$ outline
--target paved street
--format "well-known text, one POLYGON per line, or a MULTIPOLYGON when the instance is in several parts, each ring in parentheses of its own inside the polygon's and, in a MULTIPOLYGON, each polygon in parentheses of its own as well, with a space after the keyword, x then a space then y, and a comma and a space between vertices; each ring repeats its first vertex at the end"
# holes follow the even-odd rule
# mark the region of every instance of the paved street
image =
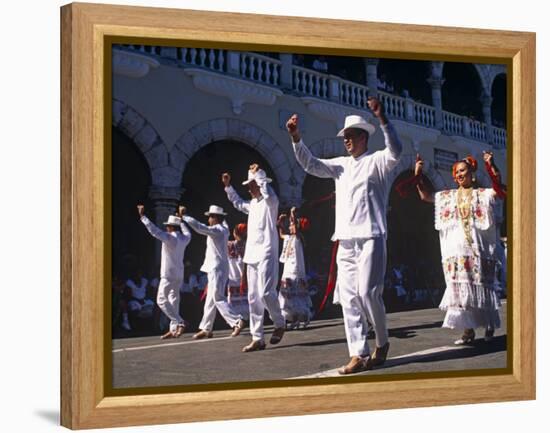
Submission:
MULTIPOLYGON (((216 331, 212 339, 197 341, 191 339, 191 333, 184 334, 180 339, 162 341, 157 337, 134 338, 113 340, 113 388, 123 388, 255 381, 300 378, 337 376, 336 369, 349 360, 342 319, 314 321, 304 330, 288 331, 280 344, 274 346, 268 345, 266 350, 252 353, 241 353, 241 348, 251 340, 246 328, 239 337, 230 338, 230 330, 216 331)), ((503 302, 501 318, 503 325, 491 343, 486 343, 480 334, 472 346, 458 347, 453 345, 453 341, 460 336, 461 332, 441 328, 443 313, 437 309, 416 310, 389 314, 390 351, 388 360, 382 368, 360 374, 368 375, 501 368, 506 368, 506 302, 503 302)), ((269 326, 265 330, 267 342, 273 327, 269 326)), ((375 340, 369 340, 372 349, 375 340)))

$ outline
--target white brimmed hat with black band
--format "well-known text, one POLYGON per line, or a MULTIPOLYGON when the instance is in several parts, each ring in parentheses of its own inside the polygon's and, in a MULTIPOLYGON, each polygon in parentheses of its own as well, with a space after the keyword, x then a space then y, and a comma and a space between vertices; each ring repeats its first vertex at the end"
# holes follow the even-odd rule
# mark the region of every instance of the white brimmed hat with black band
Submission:
POLYGON ((203 214, 207 216, 214 215, 220 215, 224 216, 227 215, 221 207, 214 205, 210 205, 209 210, 203 214))
POLYGON ((253 180, 258 184, 265 183, 263 182, 271 183, 272 179, 268 178, 266 175, 265 171, 261 169, 260 169, 253 173, 250 169, 248 172, 248 178, 246 181, 242 182, 242 185, 247 185, 253 180))
POLYGON ((375 130, 375 126, 367 121, 362 117, 358 115, 350 115, 345 118, 344 128, 339 131, 337 135, 339 137, 344 136, 345 130, 350 129, 361 129, 368 132, 369 136, 374 134, 375 130))
POLYGON ((177 226, 179 227, 181 225, 182 221, 180 217, 172 215, 171 214, 168 218, 168 221, 164 222, 163 224, 166 226, 177 226))

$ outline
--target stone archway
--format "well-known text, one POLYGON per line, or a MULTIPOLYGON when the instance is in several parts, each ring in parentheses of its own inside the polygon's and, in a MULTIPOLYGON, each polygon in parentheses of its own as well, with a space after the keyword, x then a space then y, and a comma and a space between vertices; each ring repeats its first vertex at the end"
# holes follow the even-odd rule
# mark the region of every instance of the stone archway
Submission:
POLYGON ((178 185, 189 161, 198 150, 211 143, 222 140, 233 140, 238 141, 259 152, 269 163, 274 172, 280 189, 279 194, 281 204, 293 204, 300 201, 301 194, 298 193, 297 184, 294 174, 296 163, 288 157, 286 153, 281 149, 281 145, 271 137, 268 133, 257 126, 239 119, 225 118, 218 118, 205 121, 195 125, 178 139, 169 154, 169 169, 178 175, 177 181, 178 185))
POLYGON ((132 107, 123 101, 113 99, 112 114, 112 126, 118 128, 129 138, 133 141, 146 160, 151 173, 152 184, 158 186, 173 186, 178 184, 172 184, 169 174, 169 161, 167 147, 156 130, 147 119, 132 107))

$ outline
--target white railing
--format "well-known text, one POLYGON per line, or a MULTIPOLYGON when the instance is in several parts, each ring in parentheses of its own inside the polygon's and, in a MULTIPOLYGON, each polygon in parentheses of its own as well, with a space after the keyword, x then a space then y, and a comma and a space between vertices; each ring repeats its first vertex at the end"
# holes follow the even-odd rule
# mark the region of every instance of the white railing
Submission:
POLYGON ((226 50, 207 49, 187 48, 177 48, 177 58, 180 63, 197 66, 210 69, 217 71, 224 72, 226 69, 227 59, 226 61, 227 54, 226 50))
POLYGON ((362 109, 367 109, 368 87, 357 83, 341 79, 338 79, 340 100, 340 103, 356 107, 362 109))
POLYGON ((436 128, 436 111, 435 107, 415 102, 413 105, 413 110, 414 122, 420 125, 430 128, 436 128))
POLYGON ((406 98, 398 96, 385 92, 379 92, 378 94, 380 99, 384 106, 388 117, 402 120, 406 120, 406 98))
POLYGON ((475 139, 479 141, 483 141, 485 142, 487 141, 487 137, 486 126, 485 124, 481 122, 476 120, 468 119, 468 121, 470 129, 470 136, 475 139))
POLYGON ((294 66, 292 71, 293 77, 293 90, 299 93, 320 98, 329 98, 329 90, 328 85, 329 79, 327 75, 301 67, 294 66))
POLYGON ((161 53, 161 47, 145 45, 144 45, 121 44, 117 46, 120 47, 134 51, 144 54, 160 55, 161 53))
MULTIPOLYGON (((299 66, 292 66, 292 88, 296 93, 334 101, 361 109, 367 110, 368 87, 363 85, 299 66)), ((206 68, 223 73, 228 72, 228 50, 189 48, 176 48, 141 45, 120 44, 117 48, 125 49, 152 56, 171 58, 182 64, 206 68)), ((437 128, 435 107, 412 101, 411 99, 380 91, 378 95, 386 110, 388 117, 410 122, 433 129, 437 128)), ((238 60, 238 74, 241 78, 277 87, 281 86, 281 75, 282 61, 251 52, 234 52, 238 60)), ((443 132, 451 135, 466 136, 478 141, 485 142, 489 139, 488 129, 485 123, 442 110, 443 132)), ((507 147, 507 129, 492 127, 492 143, 499 148, 507 147)))
POLYGON ((496 147, 498 148, 502 148, 506 147, 507 141, 507 134, 506 129, 501 128, 493 127, 493 141, 496 147))
POLYGON ((463 116, 458 115, 450 112, 443 111, 443 130, 447 133, 453 135, 463 135, 463 116))
POLYGON ((280 74, 281 62, 282 61, 265 56, 248 52, 242 52, 240 55, 240 74, 242 78, 274 86, 280 86, 280 74))

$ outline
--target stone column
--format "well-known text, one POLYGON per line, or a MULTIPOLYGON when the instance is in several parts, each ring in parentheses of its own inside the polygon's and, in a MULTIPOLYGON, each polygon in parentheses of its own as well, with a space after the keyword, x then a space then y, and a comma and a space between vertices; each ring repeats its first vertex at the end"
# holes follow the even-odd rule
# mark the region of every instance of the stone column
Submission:
POLYGON ((328 92, 329 100, 339 103, 341 98, 340 91, 340 84, 339 77, 331 75, 330 76, 328 84, 328 92))
POLYGON ((445 64, 442 62, 431 62, 430 64, 431 74, 427 81, 431 87, 432 95, 432 105, 435 109, 435 124, 437 129, 443 129, 442 97, 441 92, 442 86, 446 80, 442 78, 443 65, 445 64))
POLYGON ((488 143, 493 144, 494 140, 493 137, 492 116, 491 109, 493 100, 492 96, 484 92, 480 95, 480 101, 482 104, 482 110, 484 121, 486 125, 487 141, 488 143))
POLYGON ((293 63, 293 55, 286 53, 280 53, 279 57, 281 61, 280 80, 281 86, 285 89, 292 89, 293 85, 292 69, 293 63))
MULTIPOLYGON (((169 215, 173 215, 177 210, 177 206, 179 205, 184 189, 180 187, 166 187, 151 185, 149 192, 149 197, 153 204, 153 213, 148 215, 151 219, 159 228, 164 228, 163 223, 167 220, 169 215)), ((161 247, 160 243, 157 243, 154 256, 156 266, 160 267, 160 259, 161 247)))
POLYGON ((238 52, 232 51, 228 51, 227 54, 227 72, 229 75, 238 76, 240 75, 240 53, 238 52))
POLYGON ((377 67, 379 63, 379 59, 371 58, 365 58, 364 61, 366 69, 366 84, 368 88, 369 96, 378 96, 378 84, 377 67))
POLYGON ((164 57, 176 60, 177 58, 177 48, 175 47, 161 47, 160 51, 160 55, 163 57, 164 57))

